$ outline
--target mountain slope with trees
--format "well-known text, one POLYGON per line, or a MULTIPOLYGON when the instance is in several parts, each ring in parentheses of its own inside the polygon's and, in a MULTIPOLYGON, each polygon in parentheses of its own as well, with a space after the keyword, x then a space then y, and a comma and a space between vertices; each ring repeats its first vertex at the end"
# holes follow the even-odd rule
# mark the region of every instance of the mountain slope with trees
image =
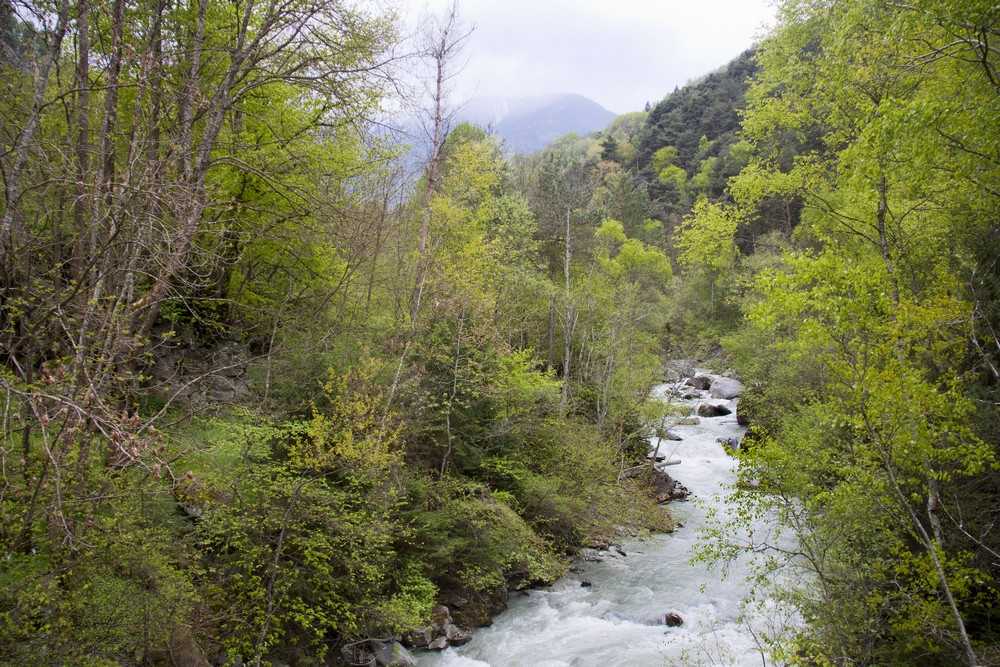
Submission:
POLYGON ((659 378, 657 306, 671 269, 661 250, 625 233, 621 223, 602 218, 585 190, 594 164, 550 171, 533 191, 514 188, 512 169, 495 140, 470 124, 445 129, 443 90, 462 34, 453 13, 434 23, 416 54, 430 65, 432 152, 420 182, 409 182, 397 167, 398 147, 377 140, 379 111, 397 88, 399 39, 393 17, 337 0, 258 4, 67 1, 43 6, 15 1, 2 2, 3 184, 0 242, 0 425, 0 663, 14 665, 137 665, 190 662, 196 654, 258 666, 277 658, 305 666, 344 659, 373 638, 425 629, 437 602, 462 598, 453 620, 469 627, 486 622, 513 588, 554 580, 575 548, 671 524, 652 496, 645 444, 663 410, 646 399, 659 378))
MULTIPOLYGON (((998 487, 995 262, 1000 164, 997 160, 1000 58, 990 44, 1000 33, 1000 15, 995 4, 962 1, 897 4, 855 0, 839 3, 785 2, 775 36, 760 47, 760 72, 750 89, 742 132, 751 149, 749 162, 729 186, 740 207, 695 211, 689 229, 719 232, 718 215, 726 215, 742 226, 755 224, 761 206, 780 201, 802 208, 796 228, 775 228, 757 253, 740 260, 746 279, 736 295, 747 320, 726 342, 751 389, 742 406, 752 425, 741 464, 740 520, 773 515, 799 539, 795 554, 773 543, 754 543, 750 548, 772 550, 770 565, 807 571, 806 584, 788 592, 809 624, 780 654, 794 664, 883 665, 984 665, 1000 660, 996 620, 1000 568, 995 527, 998 487)), ((731 525, 720 529, 717 556, 736 545, 731 525)))
POLYGON ((666 406, 650 398, 666 354, 735 365, 748 387, 740 412, 752 422, 741 458, 735 525, 720 525, 704 556, 723 559, 738 548, 742 522, 776 516, 802 546, 790 555, 768 542, 769 565, 807 572, 787 594, 808 623, 797 636, 772 648, 787 664, 983 665, 997 663, 998 354, 997 240, 1000 112, 997 8, 985 2, 786 1, 775 33, 755 50, 643 112, 617 118, 598 135, 566 134, 538 154, 512 159, 486 130, 467 123, 450 126, 446 94, 464 34, 454 11, 426 23, 423 41, 403 44, 393 15, 343 0, 170 4, 157 0, 0 0, 0 174, 0 663, 13 665, 324 664, 363 659, 374 638, 442 634, 443 602, 461 627, 486 623, 511 590, 554 580, 577 548, 671 524, 652 496, 658 477, 645 457, 649 438, 672 419, 666 406), (381 109, 397 107, 401 73, 424 63, 429 156, 416 182, 401 172, 400 146, 380 140, 381 109))

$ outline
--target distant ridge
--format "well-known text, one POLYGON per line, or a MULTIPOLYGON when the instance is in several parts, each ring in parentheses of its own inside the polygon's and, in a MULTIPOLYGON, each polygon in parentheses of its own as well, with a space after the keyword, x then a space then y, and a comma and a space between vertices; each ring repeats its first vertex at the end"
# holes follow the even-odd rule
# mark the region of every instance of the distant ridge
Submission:
POLYGON ((572 132, 582 135, 605 128, 617 115, 582 95, 566 93, 531 97, 483 97, 474 99, 460 109, 457 115, 458 119, 471 122, 487 128, 503 140, 505 147, 512 152, 526 154, 540 150, 567 133, 572 132))

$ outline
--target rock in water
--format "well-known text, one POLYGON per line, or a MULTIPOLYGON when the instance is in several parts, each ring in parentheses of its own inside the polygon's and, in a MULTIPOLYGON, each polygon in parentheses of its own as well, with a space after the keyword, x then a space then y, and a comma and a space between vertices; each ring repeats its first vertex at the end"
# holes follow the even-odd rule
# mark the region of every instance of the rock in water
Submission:
POLYGON ((434 628, 430 626, 408 633, 403 637, 405 645, 416 648, 426 648, 434 638, 434 628))
POLYGON ((446 636, 451 646, 459 646, 469 642, 472 638, 472 634, 455 625, 449 625, 446 629, 446 636))
POLYGON ((666 612, 664 619, 665 624, 669 627, 678 627, 683 625, 684 621, 682 617, 675 612, 666 612))
POLYGON ((708 390, 713 385, 713 381, 711 377, 703 375, 699 375, 689 378, 685 381, 685 385, 689 386, 702 391, 708 390))
POLYGON ((698 416, 708 418, 723 416, 731 414, 731 410, 725 406, 715 405, 708 403, 703 403, 698 408, 698 416))
POLYGON ((712 382, 710 390, 710 395, 714 398, 727 400, 731 400, 740 396, 745 389, 744 385, 737 380, 731 378, 719 377, 712 382))

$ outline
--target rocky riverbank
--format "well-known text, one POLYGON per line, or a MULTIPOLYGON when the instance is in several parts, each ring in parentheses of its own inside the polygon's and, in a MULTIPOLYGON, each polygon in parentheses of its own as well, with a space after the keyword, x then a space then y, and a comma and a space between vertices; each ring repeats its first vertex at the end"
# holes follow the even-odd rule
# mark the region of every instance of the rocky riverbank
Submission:
MULTIPOLYGON (((674 443, 681 445, 685 436, 678 434, 691 427, 700 428, 703 418, 707 423, 736 412, 739 397, 745 387, 731 374, 716 374, 697 368, 693 362, 670 362, 665 371, 667 382, 660 388, 662 399, 686 406, 688 412, 659 429, 659 447, 655 441, 650 449, 651 465, 643 466, 635 473, 645 481, 658 501, 664 503, 687 498, 692 492, 682 483, 663 468, 680 462, 668 460, 674 443)), ((624 544, 602 544, 581 550, 569 569, 571 578, 578 578, 591 564, 625 562, 630 554, 624 544)), ((664 610, 645 624, 679 628, 684 622, 682 615, 672 610, 664 610)), ((432 639, 424 645, 422 641, 434 633, 428 632, 421 639, 419 646, 444 649, 453 644, 438 639, 436 645, 431 646, 432 639)), ((576 585, 585 589, 594 586, 590 579, 581 578, 576 585)), ((442 637, 443 625, 434 629, 438 637, 442 637)), ((469 641, 463 634, 462 645, 469 641)), ((484 626, 492 625, 492 616, 484 626)), ((428 659, 430 654, 422 653, 428 659)))

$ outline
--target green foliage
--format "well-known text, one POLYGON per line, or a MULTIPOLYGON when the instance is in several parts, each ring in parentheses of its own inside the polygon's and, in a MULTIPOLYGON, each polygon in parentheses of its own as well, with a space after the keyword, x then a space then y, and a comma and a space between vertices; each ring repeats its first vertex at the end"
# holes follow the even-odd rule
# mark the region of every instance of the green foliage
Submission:
POLYGON ((331 640, 351 640, 376 635, 387 629, 399 633, 411 629, 428 616, 436 589, 411 566, 397 560, 392 550, 400 528, 391 518, 392 491, 368 491, 356 484, 341 485, 287 465, 270 464, 250 467, 234 480, 231 489, 232 500, 208 512, 198 531, 212 563, 210 599, 222 614, 223 645, 233 653, 259 657, 279 645, 323 656, 331 640))
POLYGON ((178 660, 168 653, 179 644, 255 664, 270 658, 319 661, 343 643, 420 628, 444 588, 482 592, 552 580, 564 567, 557 555, 628 532, 669 527, 669 520, 623 472, 643 456, 651 428, 650 391, 658 382, 671 267, 666 245, 672 225, 655 198, 660 182, 637 173, 649 151, 682 199, 700 190, 716 195, 727 164, 726 143, 713 128, 698 126, 696 139, 643 147, 647 113, 620 116, 600 135, 564 138, 563 150, 511 165, 494 138, 468 123, 454 127, 422 179, 411 184, 398 174, 397 149, 371 130, 392 88, 393 17, 377 7, 337 0, 264 5, 85 2, 32 7, 37 25, 21 24, 0 0, 0 76, 9 93, 0 104, 4 201, 0 231, 0 555, 0 662, 15 664, 133 665, 178 660))
POLYGON ((75 550, 39 547, 28 553, 12 552, 0 566, 0 660, 6 665, 60 665, 69 663, 96 667, 122 664, 137 664, 152 649, 166 645, 178 628, 191 617, 196 599, 192 576, 198 568, 190 563, 192 555, 185 545, 176 543, 176 535, 147 507, 121 503, 94 517, 86 533, 86 541, 75 550))
POLYGON ((430 575, 440 586, 455 590, 467 589, 488 593, 511 579, 523 585, 554 580, 563 572, 563 566, 551 549, 510 505, 502 493, 493 492, 481 485, 448 478, 439 482, 416 481, 411 488, 408 502, 411 508, 412 547, 425 564, 430 575))
POLYGON ((331 370, 329 379, 323 387, 324 397, 329 405, 323 411, 314 406, 311 420, 290 425, 287 433, 290 440, 284 452, 291 464, 297 468, 319 474, 344 474, 354 482, 377 479, 399 460, 401 427, 395 415, 385 413, 383 395, 375 380, 376 368, 371 360, 362 360, 339 378, 331 370))
POLYGON ((653 107, 637 140, 637 169, 649 185, 651 197, 662 204, 665 215, 687 214, 695 198, 688 194, 685 186, 688 180, 697 181, 696 190, 705 193, 714 201, 723 198, 727 179, 740 170, 740 154, 731 154, 730 147, 737 142, 741 110, 745 107, 744 96, 749 80, 758 70, 751 50, 742 54, 724 68, 673 92, 653 107))
POLYGON ((678 254, 678 261, 682 266, 711 274, 714 282, 716 273, 731 268, 738 253, 734 239, 739 222, 739 213, 734 209, 713 204, 705 199, 700 199, 695 205, 691 216, 685 220, 675 233, 674 245, 678 254))
POLYGON ((798 539, 796 564, 811 573, 812 584, 785 592, 803 611, 810 624, 783 658, 795 664, 982 664, 997 649, 997 634, 978 620, 995 613, 996 603, 983 601, 996 588, 995 543, 982 532, 981 503, 998 497, 993 480, 998 458, 995 434, 976 426, 984 406, 976 396, 995 393, 996 374, 985 370, 977 329, 985 301, 967 277, 980 269, 970 249, 997 227, 981 216, 997 208, 995 165, 971 158, 970 145, 997 140, 995 124, 985 130, 973 107, 990 117, 997 111, 994 55, 973 64, 957 23, 995 26, 996 9, 961 1, 907 7, 860 0, 841 3, 785 2, 779 29, 760 51, 761 74, 751 89, 743 133, 753 147, 746 167, 733 182, 733 193, 750 212, 775 199, 802 205, 801 223, 785 228, 792 247, 758 262, 748 289, 739 288, 748 326, 726 341, 750 387, 747 397, 754 437, 741 459, 738 521, 742 525, 773 513, 798 539))

